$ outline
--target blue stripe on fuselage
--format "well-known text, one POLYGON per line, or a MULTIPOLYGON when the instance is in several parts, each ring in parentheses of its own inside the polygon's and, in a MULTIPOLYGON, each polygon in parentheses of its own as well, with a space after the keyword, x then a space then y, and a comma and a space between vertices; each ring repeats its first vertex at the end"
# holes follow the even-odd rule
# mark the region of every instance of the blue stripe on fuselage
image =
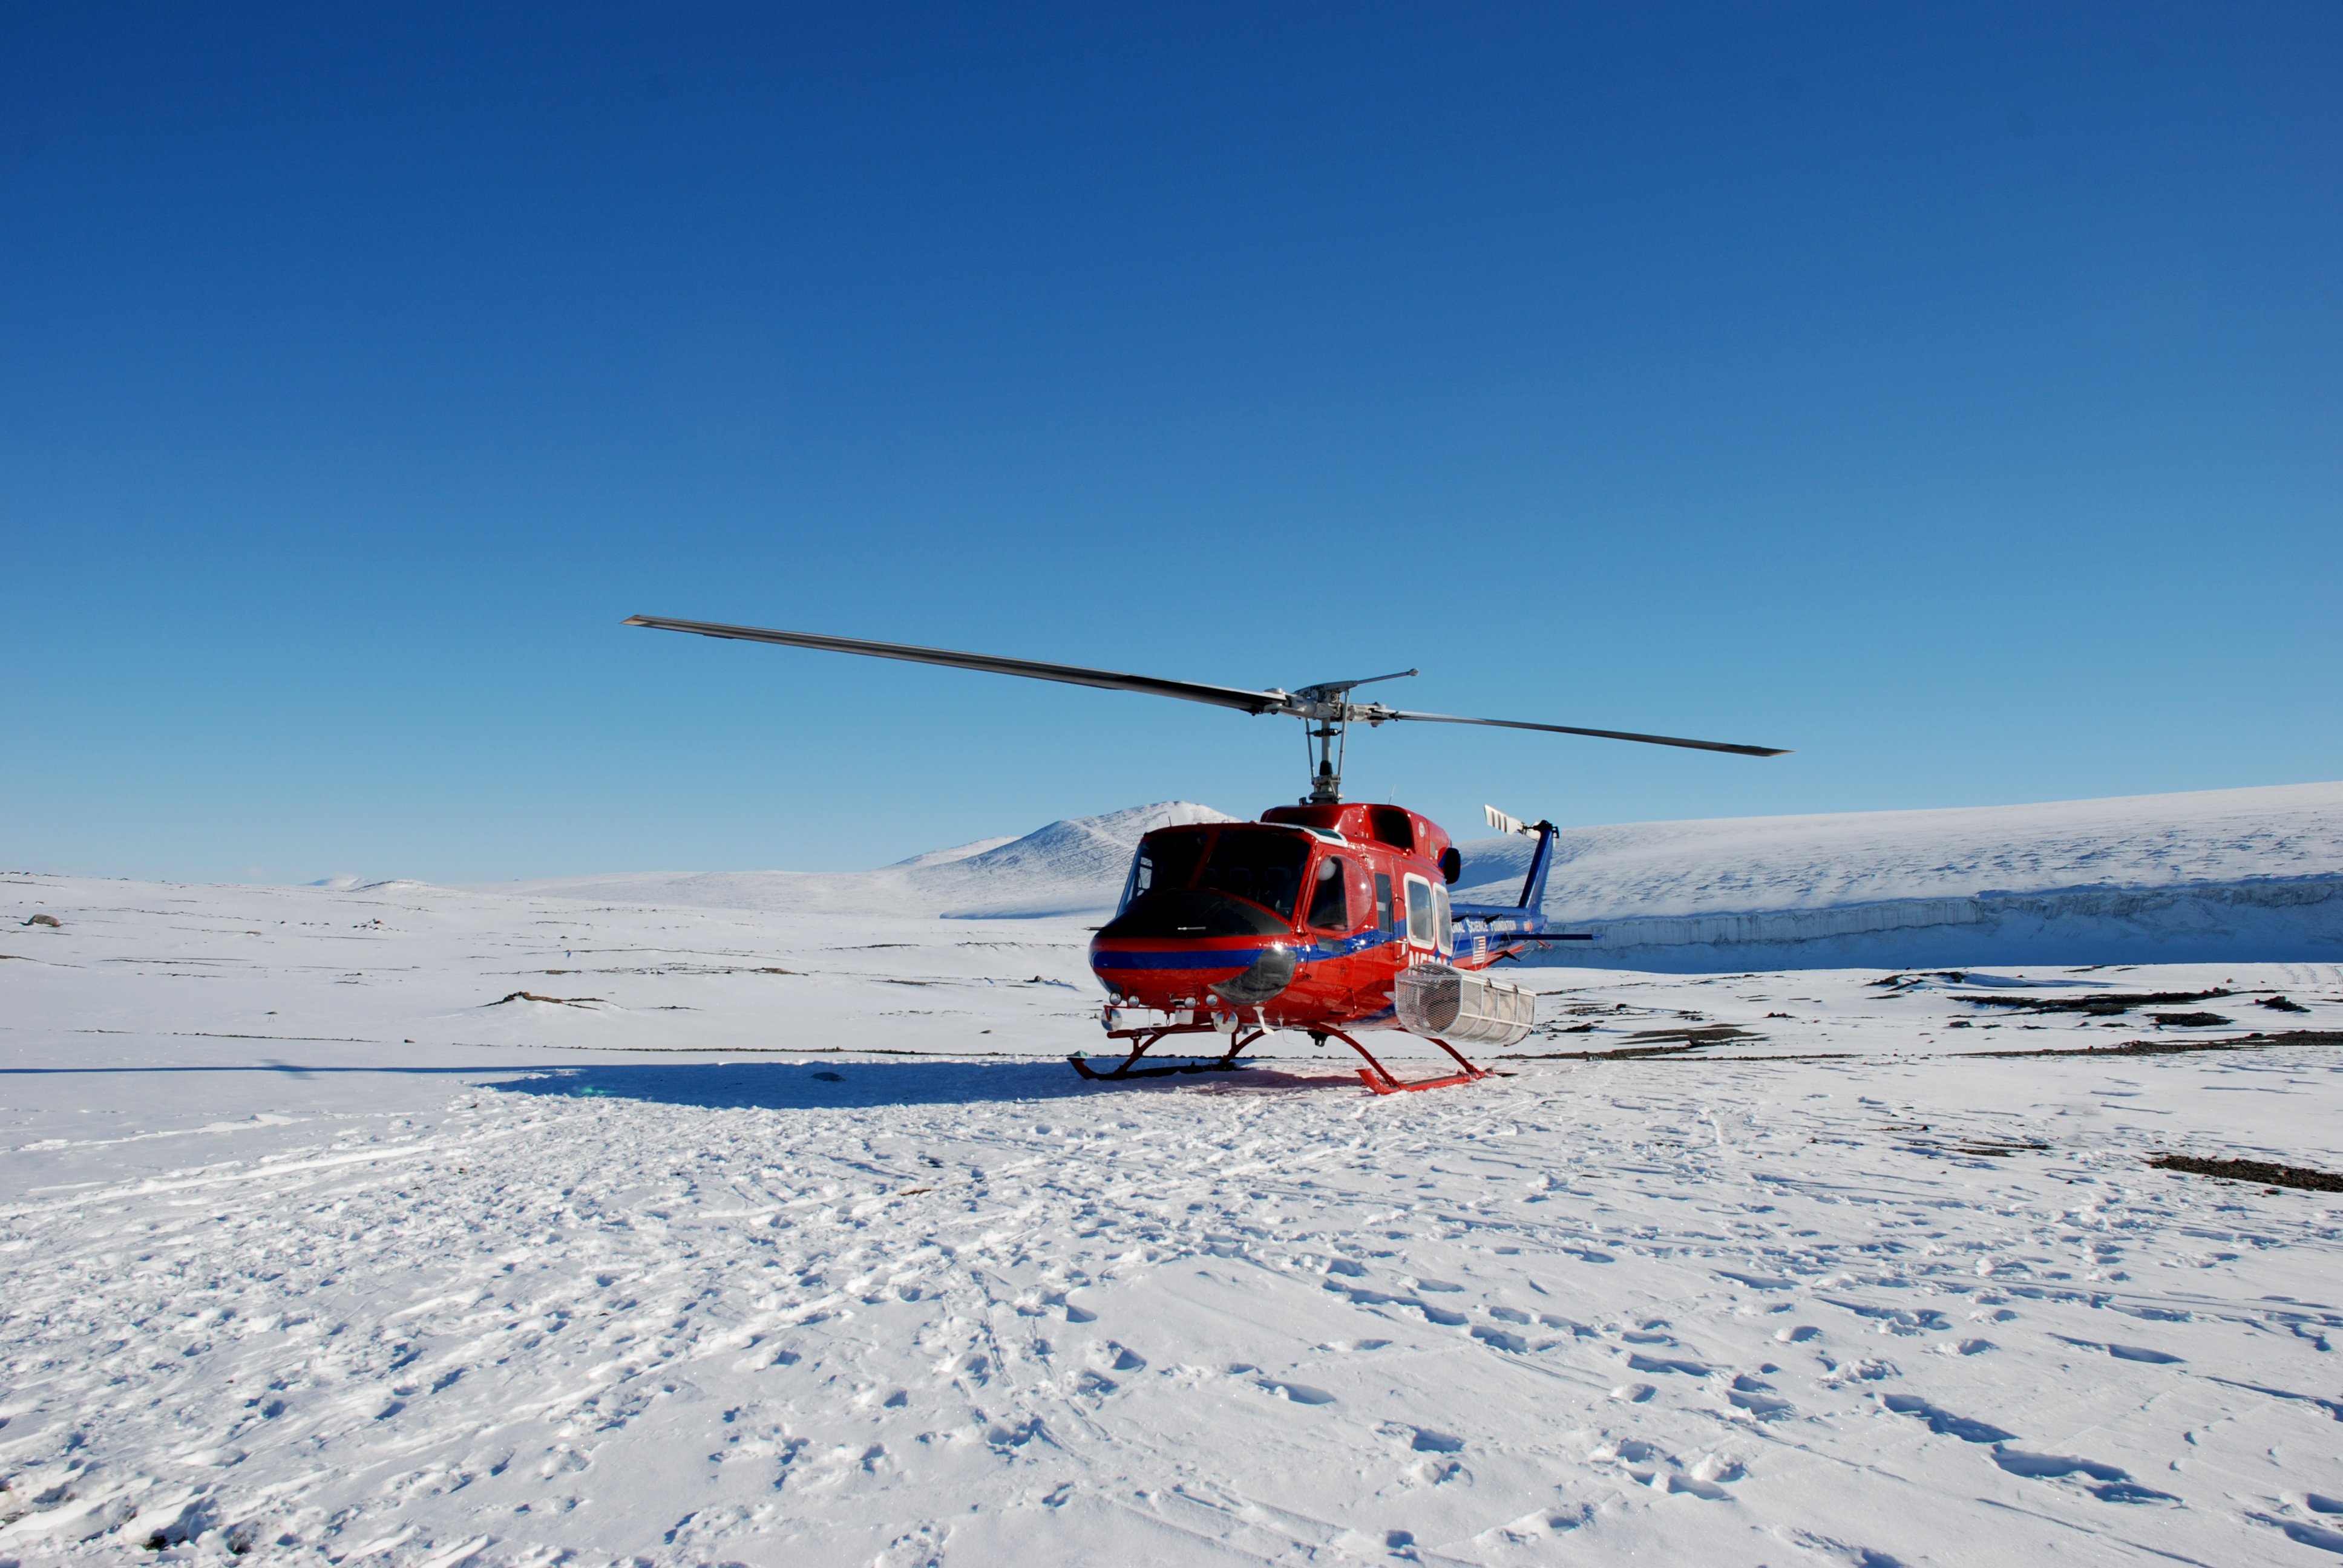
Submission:
POLYGON ((1093 969, 1138 970, 1202 970, 1224 968, 1245 969, 1254 963, 1262 949, 1219 949, 1180 951, 1149 951, 1101 950, 1091 955, 1093 969))
MULTIPOLYGON (((1201 970, 1231 967, 1241 969, 1250 967, 1271 943, 1260 948, 1141 951, 1107 949, 1093 952, 1091 961, 1094 970, 1201 970)), ((1312 944, 1292 946, 1296 960, 1304 963, 1353 955, 1401 940, 1396 933, 1371 930, 1342 938, 1324 939, 1312 944)))

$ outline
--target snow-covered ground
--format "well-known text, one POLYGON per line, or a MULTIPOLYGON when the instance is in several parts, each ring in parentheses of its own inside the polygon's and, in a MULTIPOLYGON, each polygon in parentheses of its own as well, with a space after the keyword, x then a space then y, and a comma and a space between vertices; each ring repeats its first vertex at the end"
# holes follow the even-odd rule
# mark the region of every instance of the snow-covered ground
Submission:
POLYGON ((1093 917, 940 921, 936 907, 690 903, 580 892, 208 888, 15 876, 1 879, 0 1560, 391 1564, 1102 1563, 2322 1563, 2343 1552, 2343 1197, 2154 1171, 2157 1151, 2342 1170, 2343 970, 2326 961, 1903 975, 1875 969, 1694 976, 1538 970, 1544 1027, 1483 1085, 1377 1099, 1332 1054, 1280 1036, 1254 1071, 1109 1088, 1079 1081, 1061 1058, 1100 1044, 1083 948, 1093 917), (2169 1054, 1969 1055, 2235 1039, 2243 1049, 2169 1054), (1981 1004, 1986 996, 2101 1000, 2103 1016, 1981 1004), (2110 997, 2216 991, 2117 1012, 2110 997))

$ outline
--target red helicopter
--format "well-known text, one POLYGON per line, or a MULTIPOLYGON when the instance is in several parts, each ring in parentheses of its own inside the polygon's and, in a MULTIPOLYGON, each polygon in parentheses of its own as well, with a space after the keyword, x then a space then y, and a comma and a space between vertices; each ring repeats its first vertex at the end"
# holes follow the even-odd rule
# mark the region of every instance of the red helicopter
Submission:
POLYGON ((1168 697, 1303 720, 1315 761, 1311 794, 1297 804, 1267 809, 1258 822, 1161 828, 1141 838, 1114 919, 1094 934, 1089 959, 1108 995, 1101 1020, 1110 1039, 1131 1042, 1129 1058, 1102 1073, 1078 1053, 1070 1060, 1083 1078, 1103 1081, 1235 1069, 1244 1049, 1279 1029, 1342 1040, 1365 1060, 1359 1076, 1380 1094, 1463 1084, 1488 1076, 1450 1043, 1510 1047, 1531 1031, 1535 993, 1479 972, 1535 946, 1591 937, 1549 930, 1542 904, 1556 828, 1547 820, 1527 825, 1486 807, 1490 826, 1537 839, 1520 899, 1513 905, 1453 903, 1448 890, 1461 873, 1461 855, 1437 823, 1399 807, 1343 802, 1340 788, 1349 724, 1420 721, 1505 727, 1755 756, 1786 755, 1777 749, 1552 725, 1413 712, 1348 699, 1356 687, 1418 674, 1414 669, 1364 679, 1255 691, 1041 662, 798 632, 635 616, 626 625, 911 661, 1168 697), (1405 1030, 1439 1046, 1461 1070, 1425 1081, 1394 1077, 1350 1031, 1405 1030), (1229 1042, 1218 1058, 1188 1065, 1137 1065, 1164 1038, 1217 1032, 1229 1042))

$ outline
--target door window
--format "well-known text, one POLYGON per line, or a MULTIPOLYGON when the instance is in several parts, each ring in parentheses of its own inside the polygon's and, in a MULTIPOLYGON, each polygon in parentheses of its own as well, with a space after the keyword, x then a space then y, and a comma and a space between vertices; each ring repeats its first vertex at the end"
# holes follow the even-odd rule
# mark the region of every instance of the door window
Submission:
POLYGON ((1349 879, 1343 858, 1329 856, 1319 861, 1314 875, 1314 888, 1309 910, 1308 924, 1314 929, 1340 933, 1348 931, 1351 924, 1347 895, 1349 879))
POLYGON ((1378 873, 1373 878, 1376 922, 1379 930, 1387 935, 1395 934, 1397 930, 1393 905, 1393 890, 1389 874, 1378 873))
POLYGON ((1435 918, 1432 886, 1425 879, 1411 875, 1404 879, 1410 941, 1428 948, 1435 944, 1435 918))

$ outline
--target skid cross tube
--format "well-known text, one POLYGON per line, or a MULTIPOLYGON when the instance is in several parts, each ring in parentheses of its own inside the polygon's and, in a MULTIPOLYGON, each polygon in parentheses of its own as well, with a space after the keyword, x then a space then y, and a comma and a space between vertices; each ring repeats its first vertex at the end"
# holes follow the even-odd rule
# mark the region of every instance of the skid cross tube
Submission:
POLYGON ((1137 1068, 1135 1064, 1160 1040, 1172 1034, 1224 1032, 1211 1023, 1191 1024, 1110 1031, 1109 1039, 1138 1040, 1130 1056, 1113 1070, 1102 1073, 1094 1070, 1081 1053, 1071 1055, 1068 1060, 1083 1078, 1100 1081, 1236 1070, 1236 1059, 1245 1048, 1264 1037, 1269 1030, 1258 1029, 1240 1034, 1231 1030, 1231 1045, 1222 1057, 1210 1062, 1137 1068))
POLYGON ((1369 1064, 1359 1070, 1361 1079, 1373 1092, 1385 1095, 1471 1083, 1491 1075, 1490 1070, 1476 1067, 1447 1043, 1434 1037, 1427 1037, 1463 1070, 1461 1073, 1427 1081, 1411 1082, 1400 1081, 1355 1039, 1341 1030, 1322 1026, 1310 1032, 1342 1040, 1369 1064))
MULTIPOLYGON (((1241 1052, 1272 1031, 1265 1028, 1227 1032, 1210 1023, 1190 1023, 1110 1031, 1109 1039, 1135 1042, 1128 1057, 1111 1070, 1101 1072, 1080 1052, 1070 1056, 1069 1062, 1083 1079, 1097 1081, 1114 1081, 1142 1078, 1234 1070, 1241 1052), (1137 1065, 1155 1045, 1173 1034, 1230 1033, 1232 1044, 1219 1059, 1211 1061, 1141 1067, 1137 1065)), ((1422 1081, 1400 1081, 1355 1039, 1347 1032, 1321 1025, 1307 1030, 1314 1039, 1340 1039, 1368 1064, 1358 1071, 1366 1087, 1380 1096, 1473 1083, 1492 1075, 1491 1070, 1477 1067, 1444 1040, 1426 1036, 1463 1070, 1458 1073, 1422 1081)))

